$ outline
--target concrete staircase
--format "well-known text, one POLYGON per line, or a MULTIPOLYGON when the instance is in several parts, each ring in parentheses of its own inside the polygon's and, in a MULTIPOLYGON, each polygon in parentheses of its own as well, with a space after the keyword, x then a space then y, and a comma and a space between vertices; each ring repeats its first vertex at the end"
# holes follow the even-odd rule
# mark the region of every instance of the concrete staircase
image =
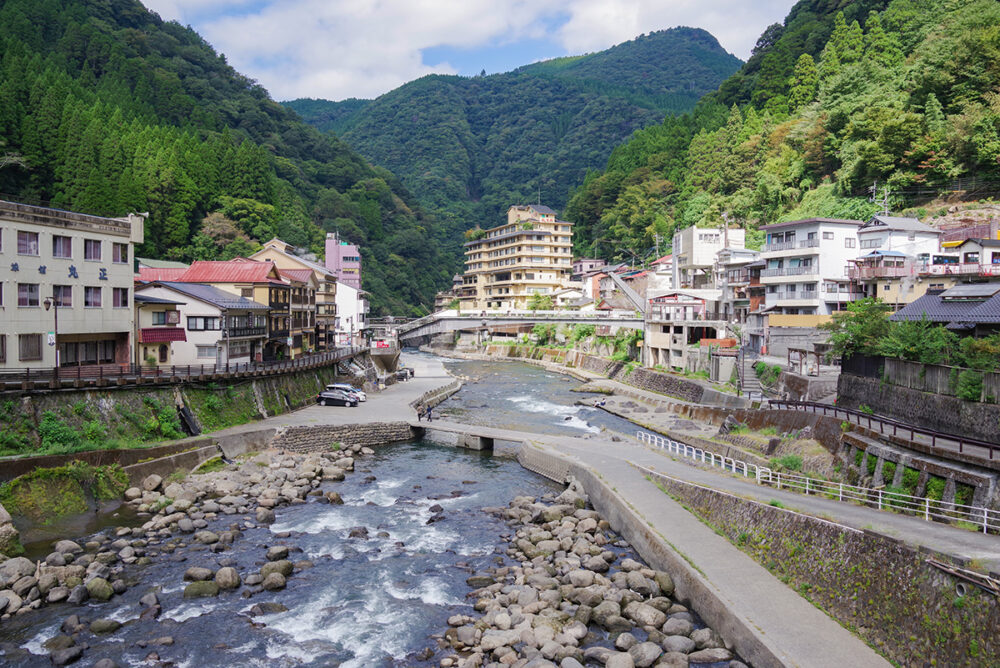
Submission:
POLYGON ((740 394, 745 397, 759 400, 764 398, 760 382, 753 368, 754 360, 747 355, 745 348, 741 348, 738 355, 737 366, 740 383, 740 394))

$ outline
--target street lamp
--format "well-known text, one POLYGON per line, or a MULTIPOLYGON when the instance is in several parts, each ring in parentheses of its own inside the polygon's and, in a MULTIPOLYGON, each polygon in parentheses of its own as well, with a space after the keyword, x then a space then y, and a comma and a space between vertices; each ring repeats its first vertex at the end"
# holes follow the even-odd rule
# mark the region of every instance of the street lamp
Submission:
POLYGON ((59 363, 58 330, 58 309, 59 303, 54 295, 51 297, 47 297, 43 302, 44 307, 47 312, 52 307, 54 316, 54 325, 53 340, 52 344, 55 349, 55 363, 56 373, 58 373, 59 363))

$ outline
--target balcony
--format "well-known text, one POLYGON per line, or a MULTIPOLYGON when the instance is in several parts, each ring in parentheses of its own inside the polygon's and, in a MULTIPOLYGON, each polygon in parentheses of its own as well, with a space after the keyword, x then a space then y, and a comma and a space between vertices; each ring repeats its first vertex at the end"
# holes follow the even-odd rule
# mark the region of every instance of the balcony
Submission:
POLYGON ((818 290, 781 290, 767 293, 766 298, 767 303, 772 303, 776 301, 791 300, 818 300, 818 290))
POLYGON ((765 278, 791 276, 818 275, 818 266, 809 265, 811 266, 790 267, 765 269, 761 271, 761 278, 765 278))
MULTIPOLYGON (((915 268, 912 264, 907 266, 850 266, 848 269, 848 277, 852 280, 860 280, 911 276, 915 275, 915 268)), ((955 267, 961 265, 938 265, 941 266, 950 266, 955 267)))
POLYGON ((267 333, 267 327, 229 327, 228 334, 229 338, 258 337, 264 337, 267 333))
POLYGON ((806 239, 806 240, 779 242, 765 245, 764 252, 770 252, 819 247, 820 243, 820 239, 806 239))
POLYGON ((276 339, 286 339, 289 334, 289 329, 272 329, 269 333, 269 338, 276 339))

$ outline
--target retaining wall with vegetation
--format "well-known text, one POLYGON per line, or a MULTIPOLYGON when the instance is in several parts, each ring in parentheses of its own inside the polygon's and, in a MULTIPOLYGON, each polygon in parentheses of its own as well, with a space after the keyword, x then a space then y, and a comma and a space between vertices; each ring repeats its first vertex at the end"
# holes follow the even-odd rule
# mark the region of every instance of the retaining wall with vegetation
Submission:
POLYGON ((656 477, 656 482, 681 503, 788 584, 899 665, 977 666, 992 665, 1000 653, 1000 604, 997 597, 964 582, 965 596, 956 592, 961 580, 925 563, 926 556, 891 538, 869 531, 862 531, 666 477, 656 477))

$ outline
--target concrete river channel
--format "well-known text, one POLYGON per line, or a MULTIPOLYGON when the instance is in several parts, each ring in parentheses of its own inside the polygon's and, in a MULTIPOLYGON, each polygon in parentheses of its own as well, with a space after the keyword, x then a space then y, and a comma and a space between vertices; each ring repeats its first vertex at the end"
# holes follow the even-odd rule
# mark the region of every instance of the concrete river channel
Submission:
MULTIPOLYGON (((210 519, 204 529, 217 532, 238 528, 238 538, 221 551, 188 538, 168 551, 155 539, 141 551, 150 563, 125 565, 120 574, 128 589, 106 602, 53 603, 0 622, 0 664, 14 666, 49 666, 52 638, 68 634, 87 649, 76 665, 92 666, 103 658, 121 665, 175 666, 179 668, 205 668, 209 666, 437 666, 455 651, 438 643, 454 615, 478 616, 467 578, 491 568, 519 565, 505 552, 513 530, 506 520, 482 508, 505 507, 517 496, 558 495, 564 488, 520 467, 511 448, 483 454, 421 441, 377 447, 374 454, 357 456, 354 471, 340 482, 323 481, 317 490, 339 492, 344 504, 323 503, 320 495, 307 496, 304 503, 277 506, 273 524, 257 524, 252 514, 222 514, 210 519), (297 567, 282 591, 268 591, 245 585, 209 598, 183 598, 185 572, 192 567, 232 567, 244 577, 260 570, 269 547, 285 545, 297 567), (95 619, 110 619, 123 624, 112 633, 96 634, 77 626, 76 634, 66 630, 65 620, 75 614, 84 625, 95 619), (143 614, 141 598, 155 591, 162 610, 158 618, 143 614)), ((466 422, 551 434, 579 436, 609 430, 628 438, 636 429, 631 423, 596 409, 574 404, 584 395, 571 391, 580 382, 533 366, 512 362, 448 361, 448 369, 466 380, 462 390, 435 409, 438 415, 466 422)), ((592 623, 580 647, 614 646, 614 635, 592 623)), ((605 575, 611 578, 624 558, 640 558, 614 535, 606 548, 619 555, 605 575)), ((115 540, 114 525, 85 536, 69 537, 78 542, 115 540)), ((126 525, 138 526, 149 518, 132 515, 126 525)), ((44 559, 48 551, 35 546, 31 558, 44 559)), ((638 625, 632 631, 640 643, 648 637, 638 625)), ((704 625, 692 614, 695 629, 704 625)))

